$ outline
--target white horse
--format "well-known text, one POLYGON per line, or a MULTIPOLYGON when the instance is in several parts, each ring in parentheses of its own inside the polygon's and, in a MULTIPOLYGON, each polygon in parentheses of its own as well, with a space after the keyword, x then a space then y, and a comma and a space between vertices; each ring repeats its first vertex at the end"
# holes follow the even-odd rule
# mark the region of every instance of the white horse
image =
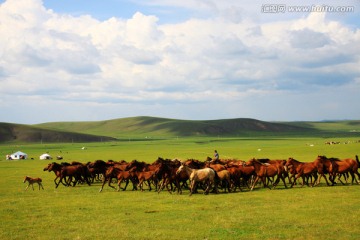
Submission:
POLYGON ((204 194, 208 194, 211 186, 214 185, 214 189, 217 194, 217 184, 215 184, 215 178, 216 174, 214 170, 210 168, 198 169, 193 169, 189 167, 184 164, 182 164, 176 172, 178 175, 181 171, 185 171, 189 177, 190 183, 190 196, 191 196, 195 189, 198 182, 203 182, 207 183, 207 187, 205 190, 204 194))
POLYGON ((28 184, 25 190, 27 190, 30 185, 31 185, 33 190, 34 190, 33 184, 36 183, 39 185, 39 189, 40 191, 40 187, 44 190, 42 183, 42 179, 40 178, 32 178, 27 176, 25 177, 23 182, 25 183, 27 180, 28 184))

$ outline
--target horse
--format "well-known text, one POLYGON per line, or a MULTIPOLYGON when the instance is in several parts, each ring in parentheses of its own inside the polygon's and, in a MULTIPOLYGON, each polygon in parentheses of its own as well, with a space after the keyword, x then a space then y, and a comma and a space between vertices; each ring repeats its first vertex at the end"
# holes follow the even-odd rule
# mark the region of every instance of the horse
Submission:
POLYGON ((42 184, 42 179, 40 178, 34 178, 27 176, 25 176, 23 183, 28 182, 28 184, 26 188, 25 189, 26 191, 31 184, 33 191, 34 189, 33 184, 36 183, 38 184, 39 188, 40 191, 40 186, 44 191, 44 188, 42 184))
POLYGON ((68 163, 61 165, 55 162, 54 162, 50 164, 43 170, 54 171, 56 175, 56 177, 54 180, 57 189, 58 185, 59 186, 60 182, 64 185, 69 187, 72 180, 72 176, 76 180, 72 183, 74 187, 78 181, 83 182, 85 181, 90 187, 90 182, 88 178, 88 172, 86 166, 80 163, 74 163, 75 165, 68 164, 68 163), (57 178, 59 178, 59 182, 55 182, 57 178), (65 180, 65 185, 62 180, 65 180), (66 180, 66 177, 68 177, 68 180, 66 180))
POLYGON ((211 168, 197 169, 193 169, 184 164, 182 164, 178 169, 176 172, 177 175, 181 173, 184 170, 189 177, 190 183, 190 196, 191 196, 196 188, 197 183, 200 182, 205 182, 207 183, 207 187, 204 192, 206 196, 209 192, 211 186, 214 185, 214 190, 217 194, 217 185, 215 182, 215 177, 217 176, 216 172, 212 169, 211 168))
POLYGON ((225 193, 227 189, 229 193, 231 192, 231 188, 232 184, 231 179, 231 175, 229 171, 227 170, 221 170, 216 172, 218 176, 219 180, 221 184, 220 187, 223 187, 225 191, 225 193))
MULTIPOLYGON (((157 189, 156 174, 156 172, 154 171, 136 171, 134 172, 138 179, 138 186, 142 192, 143 190, 144 192, 143 185, 144 181, 147 181, 149 187, 149 191, 151 191, 152 190, 151 185, 151 181, 152 181, 156 182, 154 184, 157 189)), ((130 172, 132 172, 131 169, 130 172)))
POLYGON ((106 171, 108 168, 109 167, 114 165, 114 163, 108 163, 102 160, 95 160, 97 161, 87 163, 86 165, 91 178, 91 182, 94 183, 95 179, 98 181, 101 181, 101 176, 104 176, 106 171))
MULTIPOLYGON (((54 182, 56 186, 61 182, 64 186, 68 186, 62 181, 62 179, 57 183, 56 181, 59 177, 60 179, 61 172, 63 165, 59 164, 55 162, 51 163, 49 163, 43 170, 43 171, 47 171, 49 172, 53 171, 56 177, 55 176, 54 182)), ((66 179, 64 179, 65 181, 66 183, 66 179)))
POLYGON ((217 163, 206 162, 205 165, 205 167, 211 168, 215 170, 217 172, 224 170, 226 170, 226 167, 224 165, 217 163))
POLYGON ((320 176, 316 184, 317 185, 320 183, 321 177, 325 177, 324 178, 328 186, 330 186, 330 185, 325 174, 329 174, 329 180, 331 181, 332 185, 332 187, 335 183, 334 178, 335 180, 335 177, 333 173, 333 164, 331 160, 324 156, 318 155, 316 159, 314 160, 314 164, 316 165, 318 172, 320 176))
MULTIPOLYGON (((334 181, 337 174, 339 177, 339 181, 344 185, 345 185, 341 180, 341 175, 350 174, 352 178, 352 184, 353 184, 355 180, 359 185, 359 182, 355 177, 356 174, 360 179, 360 174, 358 173, 358 169, 359 167, 357 161, 353 159, 349 158, 341 160, 337 158, 328 158, 331 162, 330 171, 334 178, 334 181)), ((326 158, 325 156, 322 157, 326 158)))
POLYGON ((136 190, 136 177, 134 173, 129 171, 125 171, 120 168, 116 165, 113 166, 110 166, 106 171, 103 177, 103 182, 99 192, 102 192, 104 186, 107 181, 108 181, 108 186, 114 188, 115 190, 115 187, 111 185, 112 178, 116 178, 118 180, 117 183, 118 187, 117 191, 120 191, 121 187, 121 182, 125 180, 126 184, 124 188, 121 190, 125 191, 128 185, 130 179, 131 182, 132 180, 133 186, 133 190, 136 190))
MULTIPOLYGON (((277 176, 277 178, 274 184, 273 183, 273 188, 275 188, 281 179, 283 182, 286 189, 287 187, 283 174, 284 169, 279 166, 272 164, 266 165, 260 162, 255 159, 250 159, 246 164, 249 166, 254 166, 254 168, 256 175, 257 175, 253 184, 250 190, 252 191, 259 179, 260 180, 261 179, 265 187, 266 185, 266 178, 268 177, 272 177, 277 176)), ((267 187, 271 189, 269 186, 267 187)))
POLYGON ((166 187, 169 193, 172 193, 173 188, 172 184, 175 184, 176 190, 177 188, 177 193, 182 194, 182 189, 181 191, 180 183, 182 180, 187 181, 188 177, 185 172, 183 176, 175 174, 178 169, 178 167, 177 162, 166 163, 164 162, 165 163, 160 163, 159 172, 157 173, 161 175, 162 182, 158 189, 158 193, 164 189, 166 187), (169 187, 170 184, 170 189, 169 187))
MULTIPOLYGON (((301 177, 302 179, 302 183, 301 187, 303 187, 305 183, 305 177, 310 177, 314 176, 315 178, 314 182, 310 184, 312 185, 313 187, 316 182, 317 178, 317 169, 316 165, 312 162, 301 162, 293 158, 289 158, 286 163, 284 167, 288 168, 293 175, 292 177, 294 178, 293 182, 291 184, 291 188, 293 187, 296 182, 297 179, 301 177)), ((309 185, 308 183, 307 181, 307 185, 309 185)))

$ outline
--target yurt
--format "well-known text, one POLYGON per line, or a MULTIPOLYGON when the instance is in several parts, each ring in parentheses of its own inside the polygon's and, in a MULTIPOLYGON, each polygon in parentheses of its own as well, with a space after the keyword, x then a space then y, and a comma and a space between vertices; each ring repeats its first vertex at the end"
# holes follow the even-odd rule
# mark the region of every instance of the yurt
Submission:
POLYGON ((27 159, 27 154, 23 152, 19 151, 16 152, 10 155, 10 160, 21 159, 27 159))
POLYGON ((43 154, 39 157, 41 161, 42 160, 51 160, 52 158, 49 154, 45 153, 43 154))

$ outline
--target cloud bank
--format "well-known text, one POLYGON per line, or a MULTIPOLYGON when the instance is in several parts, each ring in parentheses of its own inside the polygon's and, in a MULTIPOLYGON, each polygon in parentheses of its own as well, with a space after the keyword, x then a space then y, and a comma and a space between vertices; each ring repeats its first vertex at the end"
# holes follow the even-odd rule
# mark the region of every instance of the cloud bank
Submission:
MULTIPOLYGON (((89 15, 76 16, 58 13, 53 10, 45 8, 41 0, 9 0, 0 5, 0 109, 3 113, 0 121, 32 123, 52 121, 97 120, 144 115, 190 119, 214 119, 240 117, 250 117, 265 120, 311 120, 334 119, 360 119, 359 95, 360 85, 360 29, 326 17, 327 13, 310 13, 297 18, 262 22, 253 21, 243 9, 213 5, 218 1, 199 1, 189 1, 188 6, 210 14, 203 18, 192 18, 176 23, 161 23, 156 15, 146 15, 139 11, 130 18, 124 19, 115 16, 105 20, 99 20, 89 15)), ((154 5, 163 1, 152 1, 154 5)))

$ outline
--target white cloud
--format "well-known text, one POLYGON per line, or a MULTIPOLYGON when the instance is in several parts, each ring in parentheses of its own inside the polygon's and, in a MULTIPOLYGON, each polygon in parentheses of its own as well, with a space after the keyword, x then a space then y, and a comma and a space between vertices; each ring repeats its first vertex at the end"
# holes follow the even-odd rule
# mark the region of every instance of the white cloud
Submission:
MULTIPOLYGON (((287 95, 300 97, 316 91, 341 90, 339 94, 347 96, 349 89, 359 88, 359 81, 354 79, 359 75, 360 29, 352 29, 338 21, 327 20, 324 13, 315 13, 299 18, 261 23, 248 16, 248 11, 237 0, 230 5, 217 1, 189 1, 185 4, 175 1, 152 1, 151 4, 166 4, 193 9, 199 7, 210 15, 205 18, 193 18, 177 23, 160 24, 157 16, 136 12, 129 20, 113 17, 103 21, 98 20, 89 15, 74 16, 58 13, 44 8, 40 0, 8 0, 0 6, 0 109, 9 111, 9 104, 24 109, 42 102, 65 108, 69 119, 80 120, 102 107, 110 112, 102 111, 101 119, 133 115, 146 115, 165 116, 169 112, 176 116, 196 119, 238 117, 257 117, 263 119, 302 118, 301 114, 290 116, 285 112, 276 117, 264 110, 270 108, 271 99, 276 99, 276 103, 287 103, 287 95), (86 105, 80 116, 77 110, 79 103, 86 105), (212 105, 217 107, 218 116, 205 112, 212 112, 212 105), (177 107, 179 112, 175 111, 169 103, 177 107), (255 96, 258 101, 251 103, 255 96), (86 108, 90 114, 84 114, 86 108)), ((344 108, 345 101, 339 100, 338 104, 344 108)), ((324 107, 325 112, 330 110, 324 107)), ((252 12, 255 7, 251 5, 252 12)))

